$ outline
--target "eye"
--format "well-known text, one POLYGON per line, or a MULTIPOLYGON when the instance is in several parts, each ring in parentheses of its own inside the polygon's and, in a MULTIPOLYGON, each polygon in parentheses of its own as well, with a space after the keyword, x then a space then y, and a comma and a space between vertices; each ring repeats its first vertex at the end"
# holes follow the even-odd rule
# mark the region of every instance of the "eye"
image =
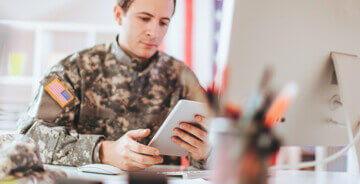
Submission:
POLYGON ((142 21, 146 22, 150 21, 150 18, 146 17, 139 17, 142 21))
POLYGON ((160 21, 160 25, 163 26, 168 26, 168 23, 163 21, 160 21))

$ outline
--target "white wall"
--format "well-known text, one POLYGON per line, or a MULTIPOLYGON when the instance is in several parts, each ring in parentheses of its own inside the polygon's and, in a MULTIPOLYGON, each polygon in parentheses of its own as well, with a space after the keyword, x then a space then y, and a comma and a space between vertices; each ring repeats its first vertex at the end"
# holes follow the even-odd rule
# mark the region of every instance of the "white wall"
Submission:
POLYGON ((113 8, 115 4, 116 0, 0 0, 0 19, 20 20, 33 21, 47 21, 70 22, 84 23, 97 24, 106 24, 110 25, 114 24, 112 12, 113 8))
POLYGON ((200 83, 204 88, 210 85, 212 78, 212 70, 213 65, 212 65, 214 58, 213 50, 214 46, 213 32, 214 28, 214 0, 194 0, 194 32, 193 49, 194 47, 193 54, 193 68, 198 77, 200 83))
MULTIPOLYGON (((112 12, 116 0, 30 0, 0 0, 0 19, 27 21, 65 22, 93 24, 115 25, 112 12)), ((213 37, 212 33, 214 28, 213 23, 213 9, 214 0, 193 0, 194 19, 193 44, 193 69, 198 77, 201 84, 205 87, 209 85, 212 77, 213 45, 213 37)), ((168 33, 164 40, 165 51, 169 54, 180 60, 184 61, 185 19, 185 0, 178 0, 177 5, 176 12, 170 25, 168 33)))

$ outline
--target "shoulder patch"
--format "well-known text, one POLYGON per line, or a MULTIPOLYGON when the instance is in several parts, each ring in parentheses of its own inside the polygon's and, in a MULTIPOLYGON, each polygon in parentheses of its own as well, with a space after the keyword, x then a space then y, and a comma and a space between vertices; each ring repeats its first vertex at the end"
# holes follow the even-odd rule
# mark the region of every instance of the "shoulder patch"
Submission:
POLYGON ((74 99, 74 97, 69 91, 58 79, 54 79, 53 81, 48 84, 45 88, 45 92, 46 90, 54 100, 58 102, 58 104, 62 107, 64 107, 70 102, 74 99))

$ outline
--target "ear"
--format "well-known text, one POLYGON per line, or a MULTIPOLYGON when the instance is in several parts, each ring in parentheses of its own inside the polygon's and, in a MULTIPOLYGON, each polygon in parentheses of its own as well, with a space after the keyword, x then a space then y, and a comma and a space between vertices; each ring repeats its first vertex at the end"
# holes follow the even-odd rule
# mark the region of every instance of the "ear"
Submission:
POLYGON ((122 20, 123 10, 120 5, 116 4, 114 7, 113 12, 114 10, 114 17, 118 25, 121 25, 122 24, 122 20))

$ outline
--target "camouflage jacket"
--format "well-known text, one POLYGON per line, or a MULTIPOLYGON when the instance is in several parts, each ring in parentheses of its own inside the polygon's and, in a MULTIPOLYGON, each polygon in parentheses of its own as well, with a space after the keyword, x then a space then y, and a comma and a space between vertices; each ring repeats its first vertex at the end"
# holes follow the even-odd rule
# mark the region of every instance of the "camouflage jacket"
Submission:
POLYGON ((32 183, 36 180, 36 183, 56 183, 56 180, 62 178, 66 177, 66 173, 60 170, 56 170, 45 168, 41 161, 38 147, 36 143, 31 139, 19 134, 0 134, 0 183, 32 183))
POLYGON ((49 73, 42 80, 36 96, 26 113, 18 122, 19 131, 37 142, 39 146, 42 161, 49 164, 69 165, 78 166, 86 164, 100 162, 98 144, 101 139, 116 140, 128 131, 133 129, 146 128, 151 129, 151 135, 141 140, 142 143, 147 144, 161 125, 172 108, 180 99, 186 99, 200 101, 204 101, 204 90, 199 84, 193 72, 181 62, 169 56, 162 52, 158 52, 147 61, 132 60, 119 46, 116 40, 110 44, 102 44, 70 55, 51 68, 49 73))

